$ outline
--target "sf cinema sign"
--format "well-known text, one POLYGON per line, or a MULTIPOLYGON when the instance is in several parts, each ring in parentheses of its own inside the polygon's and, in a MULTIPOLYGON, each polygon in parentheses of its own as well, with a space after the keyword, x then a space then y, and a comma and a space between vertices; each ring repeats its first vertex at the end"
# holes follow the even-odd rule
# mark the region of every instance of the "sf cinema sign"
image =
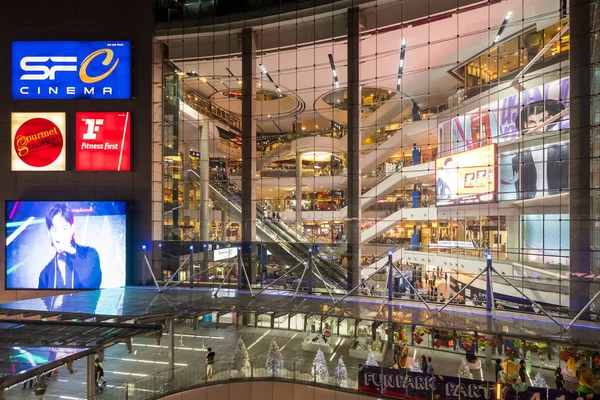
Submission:
POLYGON ((129 99, 131 95, 131 46, 129 41, 112 42, 102 41, 88 41, 84 42, 72 41, 14 41, 12 45, 12 99, 129 99))

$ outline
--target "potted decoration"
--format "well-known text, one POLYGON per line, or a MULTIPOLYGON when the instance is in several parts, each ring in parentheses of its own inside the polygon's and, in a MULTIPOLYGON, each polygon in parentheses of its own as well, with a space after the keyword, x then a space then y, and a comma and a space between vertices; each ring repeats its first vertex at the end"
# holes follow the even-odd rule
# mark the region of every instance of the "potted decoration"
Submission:
POLYGON ((421 344, 423 341, 423 339, 421 335, 420 335, 415 331, 413 334, 413 339, 416 344, 421 344))

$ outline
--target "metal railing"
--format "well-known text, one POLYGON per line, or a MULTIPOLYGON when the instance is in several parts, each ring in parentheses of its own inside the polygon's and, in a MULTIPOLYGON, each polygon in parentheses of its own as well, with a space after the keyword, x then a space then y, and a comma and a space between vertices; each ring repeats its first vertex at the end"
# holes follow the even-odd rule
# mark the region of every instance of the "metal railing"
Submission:
POLYGON ((173 393, 200 387, 233 382, 258 380, 259 381, 272 380, 292 382, 298 382, 315 385, 321 385, 334 389, 356 392, 358 388, 358 366, 346 366, 348 379, 341 381, 335 378, 335 373, 336 366, 333 362, 328 365, 329 375, 321 379, 311 372, 312 368, 312 359, 301 359, 281 360, 281 367, 274 371, 266 369, 267 359, 262 357, 250 359, 247 366, 238 371, 233 368, 233 360, 217 361, 212 367, 212 378, 207 378, 208 369, 206 363, 202 362, 184 367, 180 367, 173 370, 168 369, 128 382, 108 387, 100 394, 88 397, 87 399, 120 400, 146 400, 157 399, 173 393))

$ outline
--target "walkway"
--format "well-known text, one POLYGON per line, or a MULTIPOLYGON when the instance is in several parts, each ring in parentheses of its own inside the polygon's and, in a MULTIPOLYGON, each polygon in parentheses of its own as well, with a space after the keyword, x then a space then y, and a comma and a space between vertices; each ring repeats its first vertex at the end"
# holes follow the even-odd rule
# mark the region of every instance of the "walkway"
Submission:
MULTIPOLYGON (((233 325, 221 325, 221 329, 216 329, 214 323, 201 322, 196 331, 184 323, 179 321, 176 325, 176 366, 183 367, 205 361, 206 347, 210 346, 216 353, 216 372, 228 369, 238 338, 242 338, 249 350, 250 357, 258 359, 256 368, 264 368, 264 359, 267 354, 270 342, 274 337, 281 348, 284 360, 297 359, 297 369, 308 374, 315 353, 300 351, 300 345, 307 333, 294 331, 273 330, 266 328, 243 327, 237 328, 233 325)), ((160 347, 154 339, 143 338, 134 340, 133 351, 130 355, 125 345, 116 345, 106 350, 104 363, 105 377, 109 387, 141 378, 166 369, 168 365, 168 350, 165 345, 166 336, 160 347)), ((47 399, 77 399, 84 398, 86 394, 85 373, 85 358, 74 363, 75 373, 71 374, 63 367, 50 380, 46 395, 47 399)), ((462 356, 455 353, 419 348, 410 348, 409 355, 419 357, 423 354, 433 357, 436 373, 444 375, 456 375, 462 356)), ((350 340, 348 338, 336 348, 335 354, 326 356, 331 376, 334 371, 339 357, 342 356, 348 369, 349 379, 356 380, 358 364, 366 361, 349 357, 350 340)), ((6 399, 40 399, 29 390, 23 390, 20 385, 6 392, 6 399)), ((494 380, 494 365, 486 366, 482 360, 484 380, 494 380)), ((544 376, 549 385, 554 381, 552 371, 543 370, 544 376)), ((380 365, 389 367, 392 363, 392 355, 389 351, 386 358, 380 365)), ((566 389, 574 389, 572 384, 566 389)), ((136 390, 145 390, 139 386, 136 390)), ((480 378, 475 374, 474 379, 480 378)))

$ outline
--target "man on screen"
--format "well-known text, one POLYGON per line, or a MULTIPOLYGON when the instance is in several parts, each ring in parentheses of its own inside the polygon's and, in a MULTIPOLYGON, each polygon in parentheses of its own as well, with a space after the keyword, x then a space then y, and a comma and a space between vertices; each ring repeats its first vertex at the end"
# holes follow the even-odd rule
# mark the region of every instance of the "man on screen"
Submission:
POLYGON ((447 200, 456 198, 457 192, 458 178, 456 165, 452 157, 450 157, 445 160, 443 168, 441 168, 437 171, 436 188, 436 195, 438 200, 447 200))
POLYGON ((40 274, 38 288, 43 289, 94 289, 99 288, 102 281, 102 274, 99 255, 94 248, 77 244, 74 235, 74 216, 72 210, 65 204, 58 203, 51 206, 45 217, 51 243, 56 252, 54 256, 44 268, 40 274))
POLYGON ((559 120, 548 123, 546 121, 560 114, 565 108, 564 104, 556 100, 550 99, 545 100, 541 100, 530 103, 522 108, 516 124, 522 131, 526 132, 539 126, 546 124, 540 131, 550 131, 555 130, 559 120))

